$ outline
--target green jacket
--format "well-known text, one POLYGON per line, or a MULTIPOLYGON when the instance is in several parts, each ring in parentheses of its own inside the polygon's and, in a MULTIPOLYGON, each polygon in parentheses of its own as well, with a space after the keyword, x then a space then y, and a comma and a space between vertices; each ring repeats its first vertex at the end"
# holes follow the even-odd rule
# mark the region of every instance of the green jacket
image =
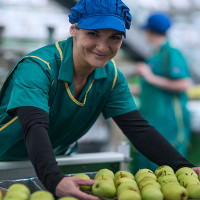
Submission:
POLYGON ((8 75, 0 94, 0 160, 15 160, 27 158, 27 153, 23 137, 22 130, 19 123, 18 116, 16 116, 16 108, 24 106, 32 106, 45 110, 49 115, 49 128, 48 132, 56 156, 63 154, 68 150, 69 145, 75 142, 89 130, 101 113, 107 118, 123 114, 137 109, 124 76, 117 68, 113 60, 107 63, 104 67, 95 69, 90 75, 78 99, 74 98, 73 73, 73 39, 71 37, 66 40, 40 48, 24 57, 14 66, 8 75))
MULTIPOLYGON (((173 92, 162 89, 148 83, 144 79, 141 82, 141 92, 140 99, 141 103, 140 107, 140 111, 144 118, 148 120, 150 124, 156 128, 168 141, 176 147, 186 145, 189 139, 190 121, 189 113, 187 109, 187 104, 188 100, 187 96, 185 92, 173 92)), ((172 47, 168 41, 160 48, 160 50, 147 60, 147 64, 150 66, 153 73, 159 76, 168 78, 174 80, 179 79, 186 78, 190 77, 190 75, 187 64, 185 59, 181 53, 178 49, 172 47)), ((182 147, 179 148, 182 149, 182 147)))

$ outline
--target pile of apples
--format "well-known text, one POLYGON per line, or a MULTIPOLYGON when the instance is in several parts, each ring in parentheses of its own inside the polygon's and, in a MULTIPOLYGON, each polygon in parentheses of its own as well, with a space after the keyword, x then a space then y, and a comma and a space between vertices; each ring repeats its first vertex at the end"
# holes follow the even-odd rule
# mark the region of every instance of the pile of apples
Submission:
MULTIPOLYGON (((111 170, 107 169, 102 169, 97 172, 94 178, 98 180, 91 186, 81 186, 80 190, 86 191, 90 191, 94 195, 104 198, 108 198, 120 200, 179 200, 196 199, 200 199, 200 183, 198 175, 194 171, 193 169, 186 167, 181 168, 175 172, 170 166, 164 165, 157 168, 154 172, 148 169, 141 169, 134 175, 127 171, 119 171, 114 174, 111 170)), ((89 179, 90 177, 85 174, 77 174, 78 177, 83 178, 89 179)))
MULTIPOLYGON (((99 197, 103 198, 107 198, 121 200, 179 200, 196 199, 200 199, 200 177, 195 173, 193 169, 186 167, 181 168, 175 172, 173 170, 170 166, 164 165, 157 168, 154 172, 148 169, 141 169, 134 175, 127 171, 119 171, 114 174, 111 170, 107 169, 102 169, 97 172, 93 178, 97 181, 91 186, 86 185, 80 186, 81 190, 99 197)), ((3 199, 2 195, 0 191, 0 200, 54 200, 53 196, 50 192, 46 191, 37 191, 31 194, 28 187, 20 183, 16 183, 9 187, 6 194, 3 199)), ((73 177, 78 177, 84 179, 91 179, 88 175, 84 173, 73 175, 73 177)), ((63 197, 57 200, 79 200, 73 197, 63 197)))
MULTIPOLYGON (((12 185, 8 188, 8 189, 4 198, 3 197, 2 193, 0 191, 0 200, 55 200, 52 194, 53 193, 51 193, 47 191, 36 191, 31 194, 29 188, 25 185, 20 183, 16 183, 12 185)), ((57 200, 78 200, 78 199, 71 197, 62 197, 57 200)))

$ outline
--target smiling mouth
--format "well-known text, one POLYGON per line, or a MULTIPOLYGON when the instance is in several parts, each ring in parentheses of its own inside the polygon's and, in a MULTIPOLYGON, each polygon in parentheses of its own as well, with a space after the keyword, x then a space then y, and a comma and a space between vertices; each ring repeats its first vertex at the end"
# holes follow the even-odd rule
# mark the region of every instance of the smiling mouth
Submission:
POLYGON ((103 58, 107 57, 107 55, 103 55, 95 53, 96 52, 90 52, 93 53, 96 57, 103 58))

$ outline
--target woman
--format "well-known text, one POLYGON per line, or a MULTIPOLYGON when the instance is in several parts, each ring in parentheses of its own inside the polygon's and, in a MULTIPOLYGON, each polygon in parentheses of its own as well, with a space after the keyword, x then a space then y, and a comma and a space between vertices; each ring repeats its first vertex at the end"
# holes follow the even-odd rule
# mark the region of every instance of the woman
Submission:
MULTIPOLYGON (((1 120, 1 160, 9 160, 26 158, 28 155, 32 162, 37 174, 37 175, 46 188, 58 197, 67 196, 73 196, 80 199, 97 200, 100 198, 81 192, 79 189, 80 185, 91 185, 95 182, 92 180, 85 180, 75 177, 66 177, 60 173, 55 159, 55 155, 61 155, 65 153, 70 145, 78 140, 93 124, 101 112, 104 114, 105 118, 112 117, 119 126, 136 147, 140 151, 159 165, 164 164, 168 164, 176 170, 183 166, 195 167, 186 160, 154 129, 142 118, 138 112, 124 77, 111 59, 116 55, 121 45, 123 36, 126 36, 126 28, 129 29, 131 20, 131 16, 128 8, 121 0, 80 0, 72 10, 69 19, 72 24, 70 29, 71 37, 64 41, 47 46, 37 50, 27 55, 18 62, 11 71, 6 80, 2 89, 0 98, 1 120), (23 134, 25 139, 24 144, 23 134)), ((200 171, 199 167, 194 170, 200 171)))
MULTIPOLYGON (((139 63, 137 67, 138 74, 140 74, 143 78, 141 82, 141 92, 140 97, 141 105, 139 110, 143 117, 163 135, 183 156, 187 156, 187 149, 190 137, 189 114, 187 107, 187 101, 188 103, 186 92, 191 85, 190 73, 189 72, 186 61, 181 52, 171 45, 167 37, 168 30, 171 26, 171 20, 166 14, 158 12, 150 15, 146 23, 143 27, 147 39, 154 49, 153 55, 144 63, 139 63)), ((138 169, 145 164, 150 169, 154 170, 157 166, 146 159, 143 155, 139 154, 138 157, 138 169)))

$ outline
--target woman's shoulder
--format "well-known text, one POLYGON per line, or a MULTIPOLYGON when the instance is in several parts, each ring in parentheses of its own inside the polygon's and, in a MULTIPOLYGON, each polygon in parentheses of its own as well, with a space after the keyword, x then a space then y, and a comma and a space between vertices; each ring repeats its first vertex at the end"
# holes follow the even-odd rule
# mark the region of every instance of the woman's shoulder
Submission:
POLYGON ((180 49, 176 46, 172 44, 171 43, 168 49, 168 51, 172 54, 179 55, 177 54, 182 55, 182 53, 180 49))
POLYGON ((50 62, 54 60, 59 59, 59 52, 57 48, 56 47, 56 43, 52 43, 54 44, 50 44, 42 47, 31 52, 24 57, 33 57, 33 55, 36 59, 36 57, 41 60, 43 60, 47 62, 50 62))

